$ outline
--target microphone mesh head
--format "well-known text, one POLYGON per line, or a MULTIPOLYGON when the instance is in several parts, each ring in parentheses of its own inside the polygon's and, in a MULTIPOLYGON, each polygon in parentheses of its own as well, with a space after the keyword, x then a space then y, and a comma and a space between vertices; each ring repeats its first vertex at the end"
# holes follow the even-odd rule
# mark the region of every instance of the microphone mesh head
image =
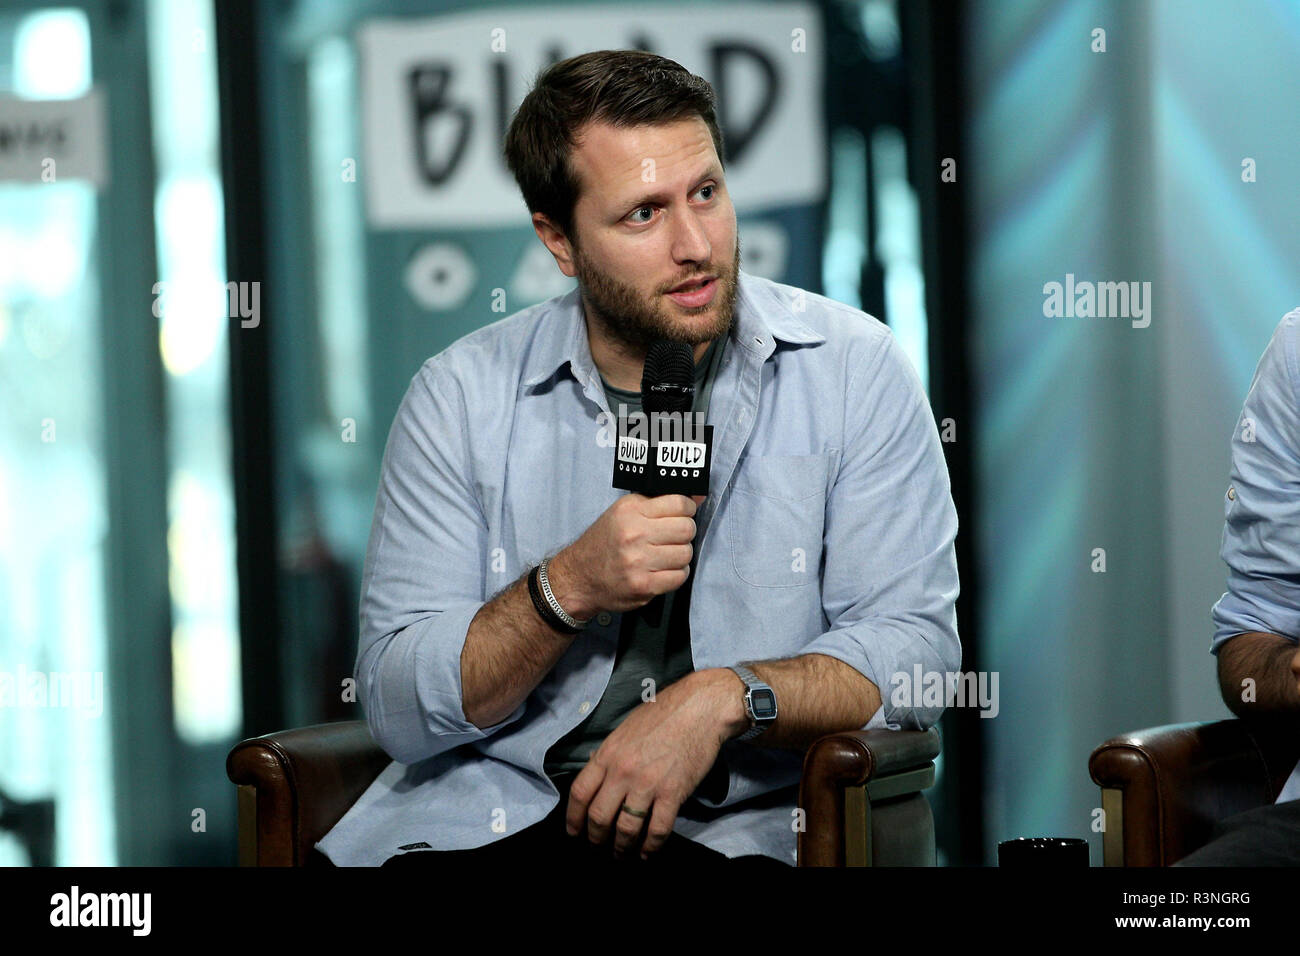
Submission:
POLYGON ((693 348, 686 343, 659 339, 650 346, 644 365, 641 394, 643 409, 647 414, 655 412, 689 412, 693 404, 695 367, 693 348))

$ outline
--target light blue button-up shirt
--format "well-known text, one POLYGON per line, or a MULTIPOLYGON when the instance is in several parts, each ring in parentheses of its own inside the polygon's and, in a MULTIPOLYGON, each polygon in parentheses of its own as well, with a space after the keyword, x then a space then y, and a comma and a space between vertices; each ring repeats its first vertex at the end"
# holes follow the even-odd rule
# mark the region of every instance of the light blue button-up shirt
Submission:
MULTIPOLYGON (((1258 364, 1232 442, 1230 486, 1225 494, 1225 523, 1220 554, 1228 568, 1228 589, 1211 610, 1215 629, 1211 650, 1216 656, 1226 640, 1245 631, 1272 633, 1300 643, 1300 308, 1283 317, 1258 364)), ((1279 795, 1278 802, 1300 798, 1300 763, 1279 795)))
MULTIPOLYGON (((394 760, 317 846, 338 865, 377 865, 414 843, 445 851, 482 846, 539 822, 558 804, 559 792, 542 771, 545 752, 597 704, 613 671, 621 614, 598 614, 514 713, 483 730, 463 716, 460 659, 470 622, 484 604, 528 569, 579 537, 624 491, 612 487, 614 425, 590 348, 577 289, 468 334, 423 364, 412 380, 388 437, 363 576, 356 679, 371 733, 394 760)), ((819 652, 843 661, 875 683, 885 700, 866 728, 926 729, 939 719, 943 707, 891 703, 891 675, 956 671, 961 664, 954 605, 959 590, 954 548, 957 520, 937 430, 921 383, 886 326, 857 309, 740 271, 734 327, 706 419, 715 427, 709 497, 696 514, 697 567, 690 609, 691 652, 696 670, 819 652)), ((730 785, 721 803, 692 796, 681 809, 673 831, 731 857, 759 853, 794 864, 801 752, 730 740, 721 747, 730 785)))

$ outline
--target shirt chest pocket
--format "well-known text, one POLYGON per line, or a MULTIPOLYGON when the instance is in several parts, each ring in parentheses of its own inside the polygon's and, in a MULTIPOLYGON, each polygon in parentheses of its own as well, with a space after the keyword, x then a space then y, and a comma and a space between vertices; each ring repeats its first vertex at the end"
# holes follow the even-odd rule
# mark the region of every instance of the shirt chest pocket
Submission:
POLYGON ((728 513, 729 535, 734 568, 741 580, 758 587, 803 587, 818 579, 822 548, 828 470, 833 453, 813 455, 749 456, 738 465, 729 494, 728 513))

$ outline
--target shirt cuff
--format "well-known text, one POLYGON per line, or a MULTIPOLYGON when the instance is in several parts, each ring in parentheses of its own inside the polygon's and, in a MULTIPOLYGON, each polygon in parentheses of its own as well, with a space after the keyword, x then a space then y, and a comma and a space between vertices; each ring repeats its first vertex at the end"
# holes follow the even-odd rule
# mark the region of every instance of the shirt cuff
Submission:
POLYGON ((434 757, 457 746, 485 738, 523 716, 527 703, 522 701, 512 714, 488 728, 480 728, 465 718, 460 661, 469 626, 484 602, 472 602, 450 608, 407 627, 382 644, 361 689, 369 727, 377 743, 398 762, 410 764, 434 757))

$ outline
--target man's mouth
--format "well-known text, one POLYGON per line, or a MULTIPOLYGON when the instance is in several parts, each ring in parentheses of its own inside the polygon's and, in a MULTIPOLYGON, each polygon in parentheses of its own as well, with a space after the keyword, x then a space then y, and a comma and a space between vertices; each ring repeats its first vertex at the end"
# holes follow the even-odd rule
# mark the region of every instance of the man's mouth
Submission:
POLYGON ((710 275, 706 275, 689 281, 678 286, 670 291, 675 293, 695 291, 707 283, 716 279, 716 276, 710 275))
POLYGON ((709 277, 704 280, 694 280, 670 292, 669 295, 680 304, 686 307, 697 307, 706 305, 712 300, 716 287, 717 277, 709 277))

